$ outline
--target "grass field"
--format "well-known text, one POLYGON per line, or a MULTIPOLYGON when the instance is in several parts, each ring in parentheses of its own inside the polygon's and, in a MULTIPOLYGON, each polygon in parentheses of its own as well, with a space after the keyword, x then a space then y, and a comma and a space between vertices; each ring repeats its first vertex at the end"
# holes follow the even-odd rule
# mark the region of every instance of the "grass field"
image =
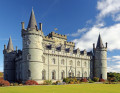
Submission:
POLYGON ((120 84, 80 84, 78 85, 59 85, 43 86, 23 86, 7 87, 0 87, 0 93, 120 93, 120 84))

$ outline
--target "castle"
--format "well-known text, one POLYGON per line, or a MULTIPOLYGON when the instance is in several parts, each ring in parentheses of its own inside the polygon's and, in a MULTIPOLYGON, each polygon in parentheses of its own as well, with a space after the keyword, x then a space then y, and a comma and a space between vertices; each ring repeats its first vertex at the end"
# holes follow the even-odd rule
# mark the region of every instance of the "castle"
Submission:
POLYGON ((38 82, 38 83, 42 83, 45 80, 52 80, 53 82, 58 80, 62 80, 64 78, 68 77, 85 78, 89 78, 98 77, 103 79, 107 79, 107 42, 105 48, 102 42, 101 36, 99 35, 97 43, 97 45, 93 44, 93 51, 89 52, 85 50, 81 51, 79 49, 75 49, 75 44, 72 42, 67 42, 67 36, 65 35, 58 34, 54 32, 52 32, 46 36, 45 37, 42 30, 42 26, 41 22, 39 25, 39 29, 38 29, 33 9, 32 10, 29 22, 27 29, 24 28, 24 22, 20 23, 22 24, 21 37, 22 35, 22 43, 23 45, 22 50, 17 50, 17 46, 15 51, 12 43, 11 36, 9 39, 8 46, 4 45, 4 51, 3 49, 4 59, 4 79, 9 81, 11 82, 20 81, 24 82, 27 80, 34 80, 38 82))

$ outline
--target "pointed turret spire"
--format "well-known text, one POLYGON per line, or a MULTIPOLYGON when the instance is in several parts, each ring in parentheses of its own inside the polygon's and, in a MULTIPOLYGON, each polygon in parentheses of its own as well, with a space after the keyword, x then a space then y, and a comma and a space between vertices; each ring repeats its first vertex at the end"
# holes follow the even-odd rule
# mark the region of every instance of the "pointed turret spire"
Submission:
POLYGON ((99 35, 96 48, 103 48, 104 46, 102 42, 101 35, 99 33, 99 35))
POLYGON ((33 29, 37 29, 37 25, 34 13, 34 12, 32 7, 31 17, 30 15, 29 23, 27 28, 31 30, 33 29))
POLYGON ((14 50, 11 38, 10 36, 7 48, 8 50, 12 50, 13 51, 14 50))

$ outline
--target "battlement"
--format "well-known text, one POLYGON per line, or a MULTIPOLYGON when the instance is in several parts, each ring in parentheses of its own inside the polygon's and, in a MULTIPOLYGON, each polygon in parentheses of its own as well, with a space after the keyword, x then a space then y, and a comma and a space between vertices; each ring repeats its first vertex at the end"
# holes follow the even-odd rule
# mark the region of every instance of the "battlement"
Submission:
POLYGON ((93 48, 93 50, 105 51, 107 51, 107 47, 102 47, 104 48, 93 48))
POLYGON ((22 36, 26 35, 30 35, 31 34, 36 35, 43 36, 43 32, 39 30, 37 31, 29 31, 24 29, 23 28, 21 32, 22 34, 21 33, 22 36))
POLYGON ((73 46, 74 48, 75 44, 74 42, 69 42, 65 41, 65 45, 72 46, 73 46))
POLYGON ((46 36, 51 37, 59 37, 57 38, 67 39, 67 36, 65 35, 60 34, 53 32, 50 33, 46 36))
POLYGON ((54 39, 50 37, 46 36, 45 37, 44 35, 43 40, 54 42, 54 39))

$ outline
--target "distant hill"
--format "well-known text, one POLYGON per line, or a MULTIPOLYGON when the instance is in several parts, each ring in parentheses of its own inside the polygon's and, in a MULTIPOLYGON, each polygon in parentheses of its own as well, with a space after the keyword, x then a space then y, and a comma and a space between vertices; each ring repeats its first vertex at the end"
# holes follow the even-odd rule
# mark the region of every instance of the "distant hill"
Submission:
POLYGON ((0 77, 3 77, 3 72, 0 72, 0 77))

